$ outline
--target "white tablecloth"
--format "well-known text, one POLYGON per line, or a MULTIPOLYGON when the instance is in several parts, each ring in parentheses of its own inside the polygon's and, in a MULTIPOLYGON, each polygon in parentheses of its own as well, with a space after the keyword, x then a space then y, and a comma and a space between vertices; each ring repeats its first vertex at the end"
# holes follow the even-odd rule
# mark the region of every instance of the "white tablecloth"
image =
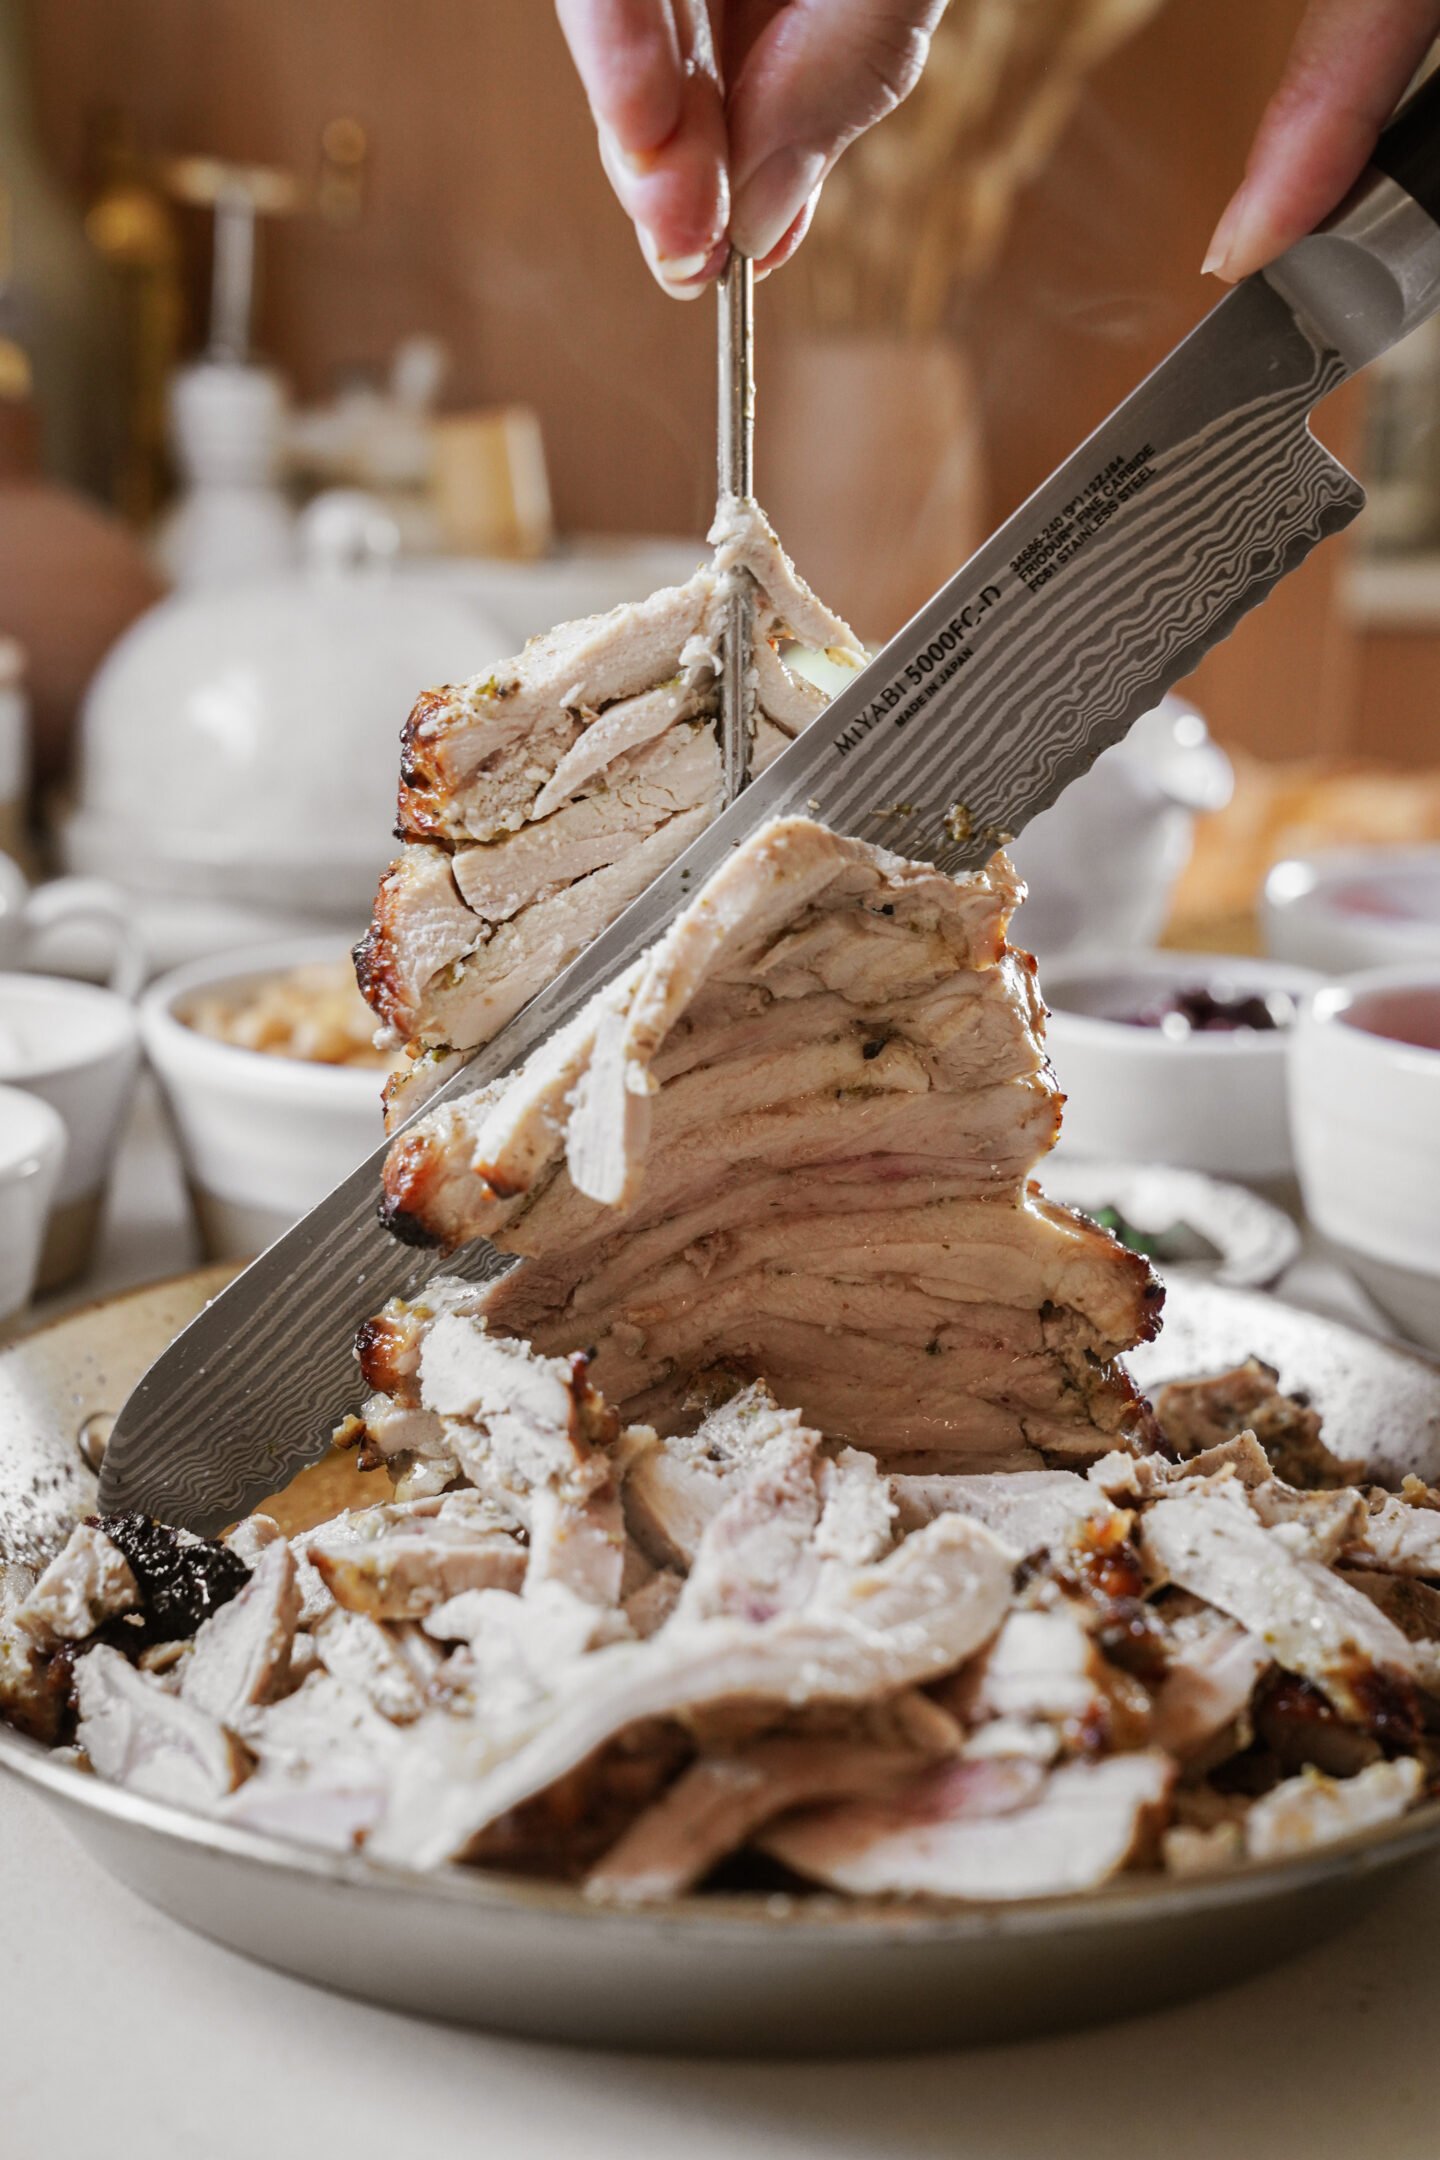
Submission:
POLYGON ((1197 2004, 1085 2035, 953 2055, 831 2065, 708 2064, 610 2056, 504 2040, 419 2022, 320 1992, 196 1938, 110 1882, 29 1791, 0 1780, 0 2153, 13 2160, 289 2160, 329 2154, 357 2160, 811 2160, 1273 2160, 1434 2160, 1440 2149, 1440 2082, 1434 2058, 1440 2019, 1440 1864, 1341 1937, 1268 1975, 1197 2004))
MULTIPOLYGON (((435 2027, 317 1991, 195 1937, 112 1883, 29 1790, 0 1779, 0 2160, 294 2160, 324 2153, 355 2160, 804 2160, 992 2160, 1432 2160, 1440 2153, 1440 2081, 1433 2038, 1440 2027, 1440 1862, 1425 1869, 1347 1934, 1261 1978, 1197 2004, 1088 2034, 970 2053, 831 2065, 706 2064, 584 2053, 435 2027)), ((90 1296, 188 1265, 194 1257, 176 1168, 151 1100, 143 1099, 126 1146, 90 1296)), ((1311 1258, 1293 1288, 1351 1318, 1365 1315, 1346 1287, 1311 1258)))

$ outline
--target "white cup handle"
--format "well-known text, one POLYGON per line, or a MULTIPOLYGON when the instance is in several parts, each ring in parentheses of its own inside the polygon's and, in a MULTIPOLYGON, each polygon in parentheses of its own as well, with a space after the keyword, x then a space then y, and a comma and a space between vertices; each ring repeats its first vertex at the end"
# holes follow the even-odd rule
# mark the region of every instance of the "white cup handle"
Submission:
POLYGON ((65 923, 89 923, 111 933, 113 950, 108 987, 131 1002, 137 997, 147 977, 146 952, 126 899, 119 888, 102 879, 83 877, 60 877, 34 889, 23 906, 22 923, 29 936, 36 939, 65 923))

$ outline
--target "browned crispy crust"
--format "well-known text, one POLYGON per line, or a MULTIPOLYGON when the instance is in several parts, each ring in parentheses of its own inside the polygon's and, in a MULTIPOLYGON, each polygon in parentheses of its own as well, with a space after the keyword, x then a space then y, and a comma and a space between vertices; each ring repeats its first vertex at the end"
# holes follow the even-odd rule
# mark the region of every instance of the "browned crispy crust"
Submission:
POLYGON ((404 1355, 410 1332, 388 1308, 362 1323, 356 1334, 355 1355, 367 1390, 386 1394, 412 1408, 418 1401, 418 1395, 406 1370, 404 1355))
POLYGON ((389 966, 389 939, 383 934, 379 919, 386 880, 382 880, 376 900, 376 913, 369 927, 352 949, 351 955, 359 988, 374 1012, 389 1025, 397 1025, 396 987, 389 966))
POLYGON ((393 863, 379 882, 371 922, 352 952, 358 986, 367 1002, 382 1021, 403 1034, 409 1034, 411 1018, 410 1000, 394 968, 395 946, 391 916, 400 865, 393 863))
MULTIPOLYGON (((385 1226, 398 1240, 414 1247, 449 1250, 454 1248, 433 1225, 443 1218, 443 1209, 437 1204, 439 1188, 446 1182, 459 1176, 470 1186, 477 1175, 468 1164, 455 1165, 443 1149, 437 1149, 423 1126, 400 1136, 390 1146, 384 1172, 384 1195, 380 1211, 385 1226)), ((486 1195, 493 1191, 481 1180, 486 1195)))
POLYGON ((437 750, 441 739, 440 716, 453 706, 456 694, 451 686, 443 686, 425 691, 416 702, 402 730, 395 838, 435 840, 443 838, 451 792, 442 775, 437 750), (430 732, 421 732, 430 722, 430 732))
POLYGON ((442 788, 446 785, 437 752, 443 733, 443 717, 454 705, 457 695, 454 685, 429 688, 419 696, 404 725, 401 736, 401 772, 403 785, 417 789, 442 788))

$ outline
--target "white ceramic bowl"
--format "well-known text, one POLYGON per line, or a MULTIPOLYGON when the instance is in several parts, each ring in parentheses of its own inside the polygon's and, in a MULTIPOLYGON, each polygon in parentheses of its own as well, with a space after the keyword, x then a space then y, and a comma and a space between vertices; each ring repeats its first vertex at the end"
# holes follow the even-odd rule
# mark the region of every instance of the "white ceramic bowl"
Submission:
POLYGON ((91 1257, 118 1140, 130 1102, 140 1054, 135 1012, 129 1001, 115 992, 65 979, 19 972, 0 974, 0 1081, 44 1100, 60 1117, 68 1139, 41 1256, 38 1282, 41 1290, 59 1287, 83 1273, 91 1257))
POLYGON ((1290 1088, 1297 1166, 1307 1214, 1347 1261, 1383 1310, 1415 1339, 1440 1352, 1440 965, 1440 961, 1371 971, 1318 991, 1303 1010, 1292 1040, 1290 1088))
POLYGON ((25 1307, 34 1289, 50 1206, 66 1149, 66 1130, 58 1113, 41 1099, 16 1088, 0 1086, 0 1321, 25 1307))
POLYGON ((1059 1151, 1063 1155, 1165 1163, 1228 1178, 1262 1181, 1286 1177, 1293 1168, 1285 1085, 1287 1028, 1192 1032, 1176 1037, 1155 1026, 1132 1025, 1118 1015, 1137 1012, 1174 992, 1203 988, 1240 994, 1283 995, 1297 1004, 1319 981, 1311 972, 1248 957, 1160 951, 1101 955, 1043 966, 1040 986, 1048 1006, 1047 1045, 1058 1082, 1066 1097, 1059 1151))
POLYGON ((262 1250, 330 1191, 383 1140, 380 1070, 332 1066, 242 1049, 198 1033, 178 1016, 200 992, 236 991, 297 966, 335 959, 347 950, 342 940, 313 938, 262 945, 181 967, 152 985, 141 1004, 140 1023, 145 1048, 162 1084, 173 1118, 205 1248, 209 1257, 250 1257, 262 1250))
POLYGON ((1399 964, 1440 960, 1440 846, 1427 847, 1346 849, 1286 860, 1273 867, 1267 878, 1261 906, 1266 949, 1278 959, 1313 968, 1330 977, 1399 964))

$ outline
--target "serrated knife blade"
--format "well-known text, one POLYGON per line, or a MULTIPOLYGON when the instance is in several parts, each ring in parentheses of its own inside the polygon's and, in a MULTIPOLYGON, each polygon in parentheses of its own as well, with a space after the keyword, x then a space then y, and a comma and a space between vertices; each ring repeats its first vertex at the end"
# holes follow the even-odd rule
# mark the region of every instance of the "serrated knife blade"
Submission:
MULTIPOLYGON (((1050 803, 1319 543, 1357 515, 1364 491, 1309 433, 1310 409, 1350 372, 1440 303, 1440 230, 1396 183, 1372 172, 1360 193, 1372 262, 1391 255, 1390 284, 1403 298, 1378 328, 1376 293, 1363 302, 1314 260, 1299 277, 1253 278, 1228 295, 693 846, 439 1095, 444 1102, 500 1076, 649 944, 726 853, 771 815, 800 812, 955 872, 976 865, 1050 803)), ((479 1280, 514 1264, 481 1241, 446 1259, 399 1245, 377 1220, 384 1146, 238 1278, 147 1372, 122 1409, 103 1462, 101 1508, 142 1510, 211 1534, 312 1461, 361 1392, 351 1349, 355 1326, 393 1294, 412 1295, 439 1266, 479 1280)))

